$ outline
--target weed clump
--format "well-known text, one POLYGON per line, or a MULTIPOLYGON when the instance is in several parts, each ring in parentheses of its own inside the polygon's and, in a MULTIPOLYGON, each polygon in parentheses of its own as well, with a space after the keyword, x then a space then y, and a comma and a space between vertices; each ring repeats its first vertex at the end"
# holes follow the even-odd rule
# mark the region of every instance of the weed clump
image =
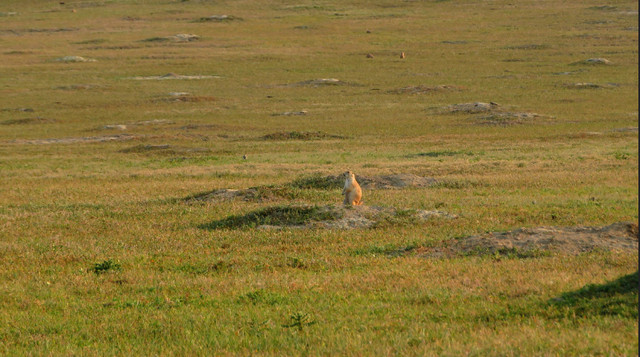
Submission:
POLYGON ((97 275, 98 275, 111 271, 119 271, 121 270, 121 266, 118 262, 111 259, 107 259, 109 260, 104 260, 103 262, 94 264, 92 268, 90 270, 96 274, 97 275))
POLYGON ((317 322, 311 319, 308 314, 299 312, 297 312, 289 316, 290 323, 281 325, 285 328, 295 327, 301 332, 305 326, 311 326, 317 322))

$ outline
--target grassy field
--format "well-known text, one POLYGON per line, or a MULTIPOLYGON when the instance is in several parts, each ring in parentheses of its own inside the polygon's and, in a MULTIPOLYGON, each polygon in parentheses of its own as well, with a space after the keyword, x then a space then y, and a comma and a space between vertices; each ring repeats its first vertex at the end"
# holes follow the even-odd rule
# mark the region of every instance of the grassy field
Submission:
POLYGON ((0 355, 10 355, 469 355, 638 355, 638 261, 636 252, 597 251, 574 255, 556 253, 532 257, 468 256, 440 259, 421 257, 420 250, 467 235, 537 226, 601 226, 623 221, 638 222, 638 3, 624 0, 321 1, 91 0, 2 0, 0 7, 0 355), (280 185, 314 175, 338 175, 348 169, 359 175, 413 174, 437 179, 440 184, 425 188, 364 191, 365 205, 444 211, 459 216, 454 220, 435 219, 419 224, 395 222, 368 230, 217 228, 211 223, 273 206, 341 204, 341 187, 300 189, 267 201, 236 200, 191 202, 184 198, 216 189, 280 185), (499 113, 452 111, 450 105, 471 102, 499 103, 499 113), (196 41, 180 41, 175 34, 197 34, 196 41), (606 58, 611 64, 586 63, 590 58, 606 58), (81 56, 86 62, 62 60, 65 56, 81 56))

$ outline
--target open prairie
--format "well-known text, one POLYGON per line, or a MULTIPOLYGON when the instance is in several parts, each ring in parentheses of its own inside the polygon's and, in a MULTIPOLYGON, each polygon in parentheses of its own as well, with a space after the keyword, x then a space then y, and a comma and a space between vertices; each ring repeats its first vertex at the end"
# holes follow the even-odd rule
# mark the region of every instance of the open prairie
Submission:
POLYGON ((405 355, 428 356, 638 355, 638 3, 624 0, 382 0, 372 1, 144 0, 2 0, 0 8, 0 355, 405 355), (364 205, 342 208, 343 172, 352 170, 362 186, 364 205))

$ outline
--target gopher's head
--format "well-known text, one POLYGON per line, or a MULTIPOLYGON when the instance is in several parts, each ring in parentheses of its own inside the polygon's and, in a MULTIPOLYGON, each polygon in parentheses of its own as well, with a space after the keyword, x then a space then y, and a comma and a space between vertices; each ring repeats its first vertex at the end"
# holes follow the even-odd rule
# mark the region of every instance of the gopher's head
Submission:
POLYGON ((345 178, 353 178, 355 177, 354 173, 350 171, 347 171, 343 174, 345 178))

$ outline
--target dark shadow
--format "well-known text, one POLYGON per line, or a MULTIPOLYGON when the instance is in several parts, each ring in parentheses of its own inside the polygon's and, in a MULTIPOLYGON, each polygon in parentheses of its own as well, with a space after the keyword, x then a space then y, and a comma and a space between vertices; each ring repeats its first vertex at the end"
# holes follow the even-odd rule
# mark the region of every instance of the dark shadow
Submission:
POLYGON ((565 293, 558 297, 550 300, 550 303, 558 308, 567 315, 583 316, 596 315, 603 315, 618 316, 638 319, 638 305, 639 273, 637 271, 631 274, 623 276, 616 280, 602 284, 589 284, 578 290, 565 293))
POLYGON ((233 215, 223 219, 204 224, 198 226, 199 228, 208 230, 230 228, 252 228, 263 225, 284 226, 299 226, 313 221, 334 220, 340 218, 340 211, 332 209, 326 209, 316 206, 275 206, 273 207, 268 207, 242 215, 233 215))

